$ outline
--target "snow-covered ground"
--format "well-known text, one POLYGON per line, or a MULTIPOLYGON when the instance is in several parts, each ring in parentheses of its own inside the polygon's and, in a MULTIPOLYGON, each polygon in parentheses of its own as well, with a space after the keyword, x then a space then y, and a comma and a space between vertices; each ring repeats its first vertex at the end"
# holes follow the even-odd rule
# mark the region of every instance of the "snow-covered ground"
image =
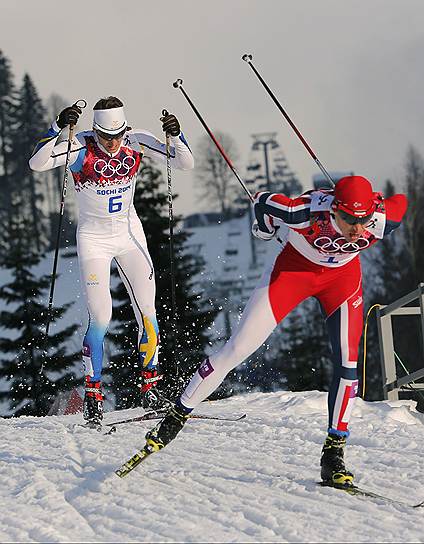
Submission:
MULTIPOLYGON (((319 477, 319 459, 326 426, 326 394, 316 392, 300 393, 278 392, 274 393, 253 393, 201 405, 197 412, 219 415, 247 413, 247 418, 238 422, 191 420, 177 439, 161 452, 154 455, 124 479, 119 479, 113 471, 144 444, 143 435, 153 422, 134 423, 118 426, 115 434, 108 436, 73 425, 81 420, 81 415, 38 418, 0 419, 0 542, 424 542, 424 509, 414 509, 347 495, 341 491, 321 488, 315 484, 319 477)), ((347 454, 348 466, 356 472, 358 484, 413 504, 424 499, 424 416, 416 412, 412 401, 366 403, 358 399, 351 427, 353 431, 347 454)), ((125 415, 141 413, 141 409, 106 414, 105 422, 117 421, 125 415)))

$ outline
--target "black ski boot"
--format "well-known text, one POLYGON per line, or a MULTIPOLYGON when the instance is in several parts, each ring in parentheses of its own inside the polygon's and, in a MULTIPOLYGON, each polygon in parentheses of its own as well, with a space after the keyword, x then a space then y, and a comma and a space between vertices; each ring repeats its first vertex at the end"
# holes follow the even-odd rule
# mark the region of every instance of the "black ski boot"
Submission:
POLYGON ((171 402, 162 395, 157 388, 158 381, 162 379, 164 375, 159 375, 157 369, 150 370, 143 370, 141 373, 141 383, 142 407, 146 410, 159 410, 170 406, 171 402))
POLYGON ((104 398, 102 393, 101 382, 91 382, 87 376, 85 387, 85 393, 83 405, 83 417, 87 422, 87 426, 100 427, 103 417, 103 402, 104 398))
POLYGON ((321 461, 321 475, 322 481, 328 485, 331 485, 347 487, 353 485, 354 474, 346 470, 344 459, 344 448, 346 445, 346 439, 345 437, 332 434, 328 434, 322 450, 321 461))
POLYGON ((189 414, 181 406, 175 405, 170 407, 168 412, 162 420, 151 430, 145 434, 147 445, 155 451, 157 451, 161 449, 174 439, 181 430, 189 417, 189 414))

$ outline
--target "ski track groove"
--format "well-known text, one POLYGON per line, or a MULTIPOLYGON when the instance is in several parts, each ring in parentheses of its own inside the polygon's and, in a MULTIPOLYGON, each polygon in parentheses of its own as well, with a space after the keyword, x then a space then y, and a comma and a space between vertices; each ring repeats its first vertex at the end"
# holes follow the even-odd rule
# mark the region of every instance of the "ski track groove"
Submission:
MULTIPOLYGON (((79 503, 82 496, 87 495, 90 491, 86 489, 82 491, 81 487, 85 487, 87 469, 85 468, 87 455, 85 452, 86 448, 86 443, 82 447, 78 442, 78 426, 73 429, 65 430, 68 442, 69 453, 63 458, 68 462, 69 467, 77 478, 76 481, 78 483, 64 493, 64 497, 67 503, 73 508, 74 512, 82 523, 88 529, 90 536, 90 541, 96 534, 96 530, 81 510, 79 503)), ((80 441, 84 439, 83 432, 80 441)))
MULTIPOLYGON (((31 437, 30 441, 34 446, 34 453, 30 456, 13 455, 15 468, 26 467, 25 474, 18 479, 11 491, 15 499, 14 504, 14 516, 4 521, 9 525, 20 525, 18 520, 22 515, 25 520, 24 534, 15 533, 16 541, 41 542, 72 542, 73 522, 69 522, 75 514, 75 510, 66 500, 60 475, 64 473, 63 459, 66 459, 66 455, 53 458, 49 456, 45 457, 44 452, 55 452, 59 448, 55 442, 54 447, 49 448, 50 442, 54 440, 53 436, 59 432, 65 438, 58 442, 66 448, 66 441, 64 433, 57 428, 49 428, 49 433, 45 433, 46 429, 29 424, 26 431, 31 437), (32 507, 30 517, 26 512, 28 505, 32 507), (39 448, 40 442, 44 446, 39 448), (52 433, 54 429, 56 433, 52 433)), ((82 517, 78 533, 83 539, 91 539, 94 533, 91 527, 87 530, 88 526, 82 517)), ((26 425, 13 426, 10 430, 15 436, 25 431, 26 425)), ((8 440, 8 444, 12 443, 12 455, 15 449, 19 449, 19 439, 16 443, 8 440)))

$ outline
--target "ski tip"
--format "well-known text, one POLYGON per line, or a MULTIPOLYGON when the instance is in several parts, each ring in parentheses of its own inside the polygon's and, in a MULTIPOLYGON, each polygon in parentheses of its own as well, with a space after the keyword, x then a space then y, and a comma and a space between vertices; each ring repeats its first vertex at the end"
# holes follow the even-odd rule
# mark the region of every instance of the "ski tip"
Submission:
POLYGON ((146 446, 132 457, 119 468, 114 472, 118 477, 123 478, 133 470, 141 463, 150 455, 155 452, 150 448, 146 445, 146 446))

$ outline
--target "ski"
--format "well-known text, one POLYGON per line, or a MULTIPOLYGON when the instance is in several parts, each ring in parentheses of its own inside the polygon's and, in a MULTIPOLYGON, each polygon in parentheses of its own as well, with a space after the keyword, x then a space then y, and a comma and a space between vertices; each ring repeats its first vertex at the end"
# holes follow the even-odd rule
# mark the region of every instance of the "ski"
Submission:
MULTIPOLYGON (((109 429, 102 435, 110 435, 117 431, 116 426, 119 425, 129 423, 144 421, 160 419, 166 415, 168 409, 161 409, 163 410, 152 411, 154 410, 145 413, 140 416, 136 416, 115 422, 102 425, 100 424, 94 424, 89 422, 84 424, 73 424, 73 429, 79 427, 87 429, 92 429, 100 432, 106 427, 109 429)), ((243 414, 234 416, 214 416, 202 414, 191 414, 189 419, 215 420, 217 421, 236 422, 242 420, 247 417, 247 414, 243 414)))
MULTIPOLYGON (((121 466, 119 469, 115 470, 115 474, 121 478, 125 477, 127 475, 152 454, 159 450, 153 448, 147 443, 142 450, 139 451, 121 466)), ((227 417, 215 416, 211 416, 200 414, 190 414, 190 419, 202 419, 234 422, 239 421, 245 418, 247 414, 242 414, 239 416, 227 417)), ((139 418, 134 418, 130 421, 139 421, 139 418)), ((114 427, 111 428, 111 432, 112 430, 114 427)))
MULTIPOLYGON (((105 424, 105 427, 113 427, 117 425, 128 423, 135 422, 150 420, 159 419, 165 416, 168 411, 167 409, 163 409, 165 410, 151 411, 147 412, 141 415, 130 418, 112 423, 105 424)), ((235 416, 230 417, 222 416, 213 416, 202 414, 190 414, 189 419, 201 419, 210 420, 225 421, 234 422, 239 421, 246 418, 246 414, 243 414, 235 416)))
POLYGON ((391 504, 395 504, 412 508, 419 508, 424 507, 424 501, 417 504, 406 503, 406 502, 382 495, 366 489, 364 489, 355 485, 344 486, 321 481, 316 483, 323 487, 330 487, 339 490, 341 490, 351 495, 359 496, 381 500, 391 504))
POLYGON ((147 444, 143 449, 138 452, 134 455, 119 468, 114 473, 121 478, 125 477, 155 451, 151 450, 147 444))
MULTIPOLYGON (((130 418, 113 423, 109 423, 104 426, 106 427, 110 427, 108 431, 103 435, 108 435, 113 434, 117 430, 115 425, 149 420, 160 419, 166 415, 167 411, 166 409, 162 410, 154 411, 147 412, 143 415, 130 418)), ((247 414, 242 414, 238 416, 229 417, 221 416, 211 416, 203 414, 190 414, 189 419, 194 419, 211 420, 231 422, 236 422, 246 418, 247 414)))
POLYGON ((244 414, 246 413, 236 416, 212 416, 201 414, 191 414, 189 415, 189 419, 195 419, 212 420, 223 421, 232 422, 236 422, 246 418, 247 414, 244 414))
POLYGON ((140 416, 136 416, 115 422, 105 424, 105 427, 111 427, 117 425, 133 422, 150 420, 155 419, 159 419, 167 413, 167 409, 161 409, 163 410, 151 411, 146 412, 140 416))

